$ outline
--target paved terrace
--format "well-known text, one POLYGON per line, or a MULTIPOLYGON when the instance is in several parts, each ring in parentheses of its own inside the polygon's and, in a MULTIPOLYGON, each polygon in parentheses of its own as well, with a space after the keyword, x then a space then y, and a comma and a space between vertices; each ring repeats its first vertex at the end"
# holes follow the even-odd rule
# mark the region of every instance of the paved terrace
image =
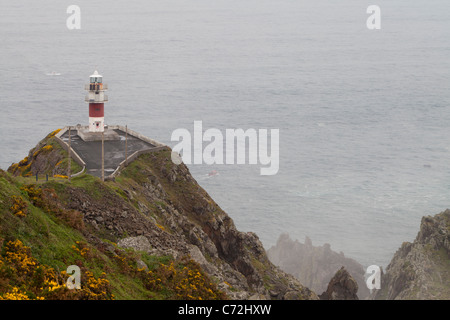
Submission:
MULTIPOLYGON (((85 164, 86 172, 97 177, 102 177, 101 166, 101 141, 83 141, 77 134, 76 128, 72 126, 71 133, 71 144, 72 150, 76 153, 73 157, 75 161, 81 164, 85 164), (83 161, 79 161, 78 156, 83 161)), ((114 173, 119 166, 123 165, 125 159, 126 137, 125 128, 119 126, 109 127, 109 130, 113 130, 119 135, 120 139, 116 140, 108 140, 104 141, 104 156, 105 162, 104 166, 105 174, 105 178, 114 173)), ((130 161, 132 155, 137 152, 152 151, 158 150, 165 146, 158 142, 145 137, 129 129, 128 130, 127 154, 130 161)), ((69 134, 67 126, 56 136, 61 140, 60 142, 66 150, 69 139, 69 134)))

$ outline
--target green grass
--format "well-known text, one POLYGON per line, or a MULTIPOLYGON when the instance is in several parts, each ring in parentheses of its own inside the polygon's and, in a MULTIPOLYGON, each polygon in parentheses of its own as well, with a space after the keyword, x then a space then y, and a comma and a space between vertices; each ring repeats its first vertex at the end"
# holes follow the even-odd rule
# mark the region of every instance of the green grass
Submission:
POLYGON ((173 260, 174 259, 170 256, 158 256, 150 255, 144 252, 141 252, 141 258, 144 263, 148 266, 149 270, 154 270, 161 264, 169 264, 171 260, 173 260))
MULTIPOLYGON (((105 254, 92 245, 88 244, 82 233, 66 225, 57 217, 31 204, 20 187, 29 181, 23 178, 12 178, 6 173, 0 172, 0 239, 11 240, 20 239, 26 246, 31 248, 32 256, 42 264, 48 265, 58 271, 64 271, 70 264, 81 265, 91 271, 97 278, 102 272, 106 271, 116 299, 162 299, 161 293, 156 294, 145 289, 141 279, 122 272, 120 267, 111 255, 105 254), (12 214, 10 210, 11 202, 9 198, 13 195, 22 196, 28 206, 27 217, 18 217, 12 214), (86 245, 89 249, 89 255, 83 257, 73 247, 77 241, 86 245)), ((101 196, 100 192, 106 188, 98 189, 98 178, 87 175, 72 179, 72 185, 94 192, 97 196, 101 196)), ((158 257, 142 253, 135 253, 134 255, 141 258, 151 269, 158 267, 160 263, 168 263, 172 257, 158 257)), ((59 180, 53 179, 43 185, 62 191, 68 186, 69 182, 65 179, 59 180)))
MULTIPOLYGON (((72 178, 70 184, 71 186, 81 188, 88 192, 94 199, 100 199, 104 196, 105 192, 110 192, 110 190, 106 189, 104 185, 99 178, 93 176, 88 174, 83 174, 79 176, 72 178)), ((67 181, 68 185, 70 183, 67 181)))
MULTIPOLYGON (((4 196, 0 210, 0 234, 6 239, 19 239, 27 246, 31 248, 33 255, 42 263, 53 266, 60 265, 62 261, 69 257, 67 250, 75 241, 79 241, 83 239, 82 235, 77 231, 59 222, 57 218, 44 212, 42 209, 35 207, 29 202, 25 196, 22 196, 28 206, 28 211, 27 216, 22 218, 13 215, 9 209, 10 203, 4 196)), ((4 179, 0 178, 0 193, 7 197, 13 194, 18 195, 22 194, 19 185, 9 184, 6 192, 5 189, 4 179)))

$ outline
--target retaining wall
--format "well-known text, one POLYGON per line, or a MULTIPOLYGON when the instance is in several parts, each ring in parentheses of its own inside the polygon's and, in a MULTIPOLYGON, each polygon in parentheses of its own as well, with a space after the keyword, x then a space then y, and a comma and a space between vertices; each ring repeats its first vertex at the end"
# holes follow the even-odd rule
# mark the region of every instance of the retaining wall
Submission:
MULTIPOLYGON (((122 161, 113 173, 105 177, 105 180, 111 180, 115 178, 120 172, 124 168, 142 154, 155 152, 166 149, 170 148, 169 147, 155 140, 149 138, 135 131, 120 125, 109 125, 108 128, 114 130, 119 130, 139 139, 156 146, 153 148, 137 151, 130 155, 126 160, 122 161)), ((81 171, 75 174, 71 175, 71 177, 75 177, 80 175, 85 172, 86 168, 86 164, 80 156, 71 148, 71 153, 72 159, 81 166, 84 168, 81 171)), ((61 129, 59 133, 55 135, 55 138, 62 147, 68 152, 70 146, 66 142, 61 139, 62 135, 63 135, 68 131, 69 127, 67 126, 61 129)), ((71 126, 71 130, 76 134, 76 130, 82 128, 88 128, 88 126, 71 126)))

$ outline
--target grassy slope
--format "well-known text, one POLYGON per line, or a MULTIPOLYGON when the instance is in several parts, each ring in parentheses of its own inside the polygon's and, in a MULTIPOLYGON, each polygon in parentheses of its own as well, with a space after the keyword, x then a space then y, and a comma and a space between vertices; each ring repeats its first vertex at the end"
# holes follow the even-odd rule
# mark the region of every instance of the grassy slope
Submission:
MULTIPOLYGON (((20 188, 22 183, 15 180, 5 173, 0 176, 0 237, 6 240, 20 239, 26 246, 31 247, 32 255, 41 263, 50 266, 57 270, 65 270, 70 265, 75 264, 79 264, 79 260, 97 276, 106 269, 117 269, 114 262, 108 257, 94 248, 90 247, 93 258, 86 259, 76 252, 72 247, 77 241, 85 243, 87 242, 81 232, 66 225, 59 219, 51 214, 46 213, 40 208, 34 207, 27 198, 27 196, 20 188), (17 195, 22 197, 28 204, 28 214, 25 218, 14 216, 10 211, 10 195, 17 195)), ((117 287, 116 294, 117 298, 128 298, 129 293, 119 289, 125 286, 128 287, 133 286, 133 279, 128 279, 125 277, 112 278, 113 286, 117 287)), ((133 289, 127 292, 133 292, 133 289)))
MULTIPOLYGON (((96 278, 103 272, 107 272, 107 279, 109 280, 116 299, 165 299, 174 295, 169 289, 152 291, 145 288, 142 278, 136 276, 136 260, 140 259, 147 264, 150 270, 157 270, 161 263, 168 264, 172 259, 167 256, 152 256, 142 252, 136 252, 128 250, 120 250, 119 256, 111 255, 107 250, 103 250, 89 244, 82 232, 70 226, 59 216, 31 204, 28 194, 20 187, 33 181, 33 178, 16 178, 4 171, 0 171, 0 244, 11 240, 20 239, 26 246, 31 248, 32 256, 40 263, 51 267, 58 271, 63 271, 70 265, 79 265, 91 271, 96 278), (17 217, 10 211, 12 195, 20 196, 27 203, 28 209, 26 217, 17 217), (74 247, 80 246, 88 248, 88 254, 81 255, 74 247), (120 261, 119 257, 125 259, 120 261)), ((72 185, 83 189, 99 197, 97 184, 101 183, 97 178, 87 175, 83 175, 72 180, 72 185)), ((48 182, 40 182, 39 187, 44 188, 50 188, 55 190, 57 194, 62 195, 69 181, 62 179, 54 179, 48 182)), ((114 192, 121 196, 117 188, 108 188, 108 192, 114 192)), ((118 250, 109 240, 104 240, 104 244, 108 244, 118 250)))

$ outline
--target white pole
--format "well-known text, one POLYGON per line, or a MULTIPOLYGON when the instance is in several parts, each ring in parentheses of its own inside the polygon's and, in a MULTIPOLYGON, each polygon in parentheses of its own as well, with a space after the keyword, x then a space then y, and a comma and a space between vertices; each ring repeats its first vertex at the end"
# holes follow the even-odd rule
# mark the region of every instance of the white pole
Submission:
POLYGON ((102 172, 102 181, 105 181, 104 172, 104 132, 102 132, 102 170, 101 168, 102 172))
POLYGON ((68 180, 70 183, 71 179, 71 128, 69 125, 69 141, 68 146, 69 144, 68 153, 68 180))
POLYGON ((127 142, 128 137, 127 130, 127 124, 126 126, 126 136, 125 151, 125 159, 126 157, 125 161, 125 165, 127 165, 127 142))

